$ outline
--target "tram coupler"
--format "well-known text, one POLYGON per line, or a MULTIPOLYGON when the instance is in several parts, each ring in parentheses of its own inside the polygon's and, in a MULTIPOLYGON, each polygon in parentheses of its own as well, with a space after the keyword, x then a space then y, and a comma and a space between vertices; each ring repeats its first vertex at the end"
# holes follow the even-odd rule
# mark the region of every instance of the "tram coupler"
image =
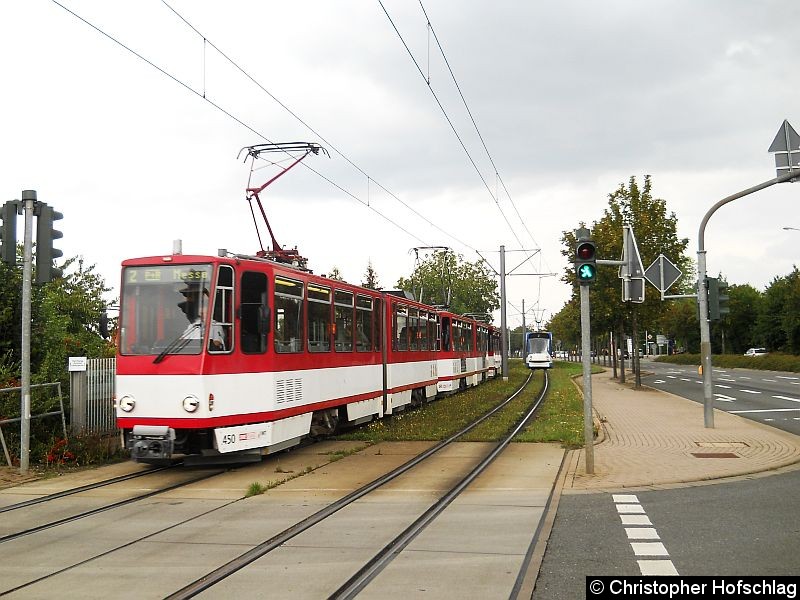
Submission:
POLYGON ((146 462, 155 459, 167 459, 171 457, 174 449, 175 430, 167 426, 157 426, 135 425, 127 440, 126 447, 131 453, 131 458, 135 461, 146 462))

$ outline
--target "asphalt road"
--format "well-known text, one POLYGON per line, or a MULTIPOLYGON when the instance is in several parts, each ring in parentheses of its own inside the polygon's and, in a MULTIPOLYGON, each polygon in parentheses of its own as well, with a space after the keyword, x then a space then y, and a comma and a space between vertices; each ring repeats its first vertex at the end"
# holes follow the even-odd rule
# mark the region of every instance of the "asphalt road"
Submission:
MULTIPOLYGON (((800 374, 795 373, 741 369, 714 368, 712 374, 714 407, 747 418, 796 434, 800 436, 800 374)), ((643 361, 643 384, 702 403, 703 399, 702 379, 696 366, 673 365, 665 363, 643 361)))
POLYGON ((656 558, 670 561, 678 575, 739 576, 795 576, 800 570, 800 523, 797 519, 800 509, 800 468, 780 474, 738 480, 726 483, 650 491, 624 492, 635 496, 651 523, 652 533, 648 539, 630 539, 611 493, 562 495, 533 597, 542 600, 585 597, 585 577, 594 575, 641 576, 638 560, 652 557, 637 555, 636 543, 663 544, 663 553, 656 558))

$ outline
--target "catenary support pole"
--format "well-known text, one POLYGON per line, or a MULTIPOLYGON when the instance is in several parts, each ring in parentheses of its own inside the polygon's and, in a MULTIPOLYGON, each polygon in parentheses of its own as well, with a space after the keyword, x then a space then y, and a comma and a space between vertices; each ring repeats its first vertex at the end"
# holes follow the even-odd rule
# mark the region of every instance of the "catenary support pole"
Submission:
POLYGON ((500 245, 500 279, 501 297, 500 301, 501 305, 501 349, 502 359, 501 368, 503 381, 508 381, 509 377, 508 353, 509 349, 507 327, 506 300, 506 289, 505 280, 506 276, 505 269, 505 245, 500 245))

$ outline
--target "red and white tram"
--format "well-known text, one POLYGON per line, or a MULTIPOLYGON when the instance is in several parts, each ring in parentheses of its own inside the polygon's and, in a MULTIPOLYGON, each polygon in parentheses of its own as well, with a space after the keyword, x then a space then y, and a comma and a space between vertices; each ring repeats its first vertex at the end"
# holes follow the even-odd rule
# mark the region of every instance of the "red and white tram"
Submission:
POLYGON ((496 364, 498 332, 489 325, 388 293, 355 286, 262 258, 235 256, 170 255, 127 260, 123 263, 117 365, 117 422, 134 461, 160 462, 178 455, 239 462, 295 445, 305 436, 331 433, 341 423, 355 424, 393 413, 441 394, 476 385, 499 370, 496 364))

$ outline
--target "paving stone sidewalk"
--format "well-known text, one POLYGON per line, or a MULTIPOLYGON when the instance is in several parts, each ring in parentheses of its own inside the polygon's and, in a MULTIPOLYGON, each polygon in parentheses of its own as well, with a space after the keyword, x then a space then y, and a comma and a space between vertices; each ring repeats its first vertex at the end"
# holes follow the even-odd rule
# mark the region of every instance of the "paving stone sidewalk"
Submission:
POLYGON ((594 475, 585 474, 585 450, 572 451, 568 457, 568 470, 564 486, 564 493, 670 486, 766 472, 792 465, 800 465, 800 437, 720 410, 714 412, 714 428, 704 428, 703 405, 668 393, 648 388, 636 390, 629 384, 620 384, 606 372, 592 376, 593 409, 601 427, 600 436, 594 447, 594 475))

